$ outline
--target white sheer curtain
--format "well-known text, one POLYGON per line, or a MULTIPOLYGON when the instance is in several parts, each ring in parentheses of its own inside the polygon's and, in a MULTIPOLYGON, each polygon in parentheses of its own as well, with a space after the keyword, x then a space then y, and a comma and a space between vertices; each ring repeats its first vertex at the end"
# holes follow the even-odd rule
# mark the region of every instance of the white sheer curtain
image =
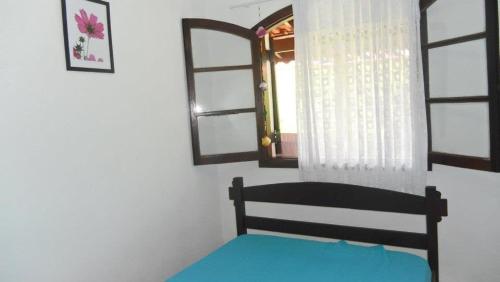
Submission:
POLYGON ((296 58, 298 134, 299 138, 299 166, 303 180, 347 183, 414 193, 423 194, 425 189, 427 165, 427 136, 425 102, 421 60, 419 23, 420 19, 419 0, 294 0, 296 58))

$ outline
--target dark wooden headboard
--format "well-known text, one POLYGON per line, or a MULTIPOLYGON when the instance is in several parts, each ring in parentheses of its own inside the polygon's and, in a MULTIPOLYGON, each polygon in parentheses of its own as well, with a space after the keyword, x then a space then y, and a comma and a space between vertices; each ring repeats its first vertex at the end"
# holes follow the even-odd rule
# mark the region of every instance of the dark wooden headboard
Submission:
POLYGON ((438 235, 438 229, 437 225, 447 213, 447 200, 441 198, 441 193, 434 187, 426 187, 426 197, 387 190, 345 184, 306 182, 273 184, 247 187, 243 186, 243 178, 238 177, 233 179, 232 187, 229 188, 229 199, 234 200, 238 236, 247 233, 247 229, 251 229, 336 239, 426 250, 428 255, 428 260, 433 276, 433 281, 439 282, 438 235), (268 218, 247 216, 245 210, 245 202, 262 202, 352 209, 421 215, 426 215, 426 233, 420 233, 357 227, 268 218))

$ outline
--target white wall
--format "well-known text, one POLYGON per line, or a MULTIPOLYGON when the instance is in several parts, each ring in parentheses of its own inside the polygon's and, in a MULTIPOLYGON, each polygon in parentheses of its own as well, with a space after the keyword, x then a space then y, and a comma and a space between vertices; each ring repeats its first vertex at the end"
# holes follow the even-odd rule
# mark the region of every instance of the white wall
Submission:
MULTIPOLYGON (((436 165, 434 170, 429 176, 429 185, 435 185, 449 201, 449 216, 440 225, 440 255, 441 277, 443 282, 489 282, 500 281, 500 226, 497 222, 496 215, 500 214, 500 174, 490 173, 436 165)), ((326 222, 415 231, 425 231, 425 223, 423 218, 415 216, 392 215, 388 217, 378 213, 355 213, 332 209, 276 206, 263 204, 251 204, 247 209, 248 214, 283 217, 326 222)), ((236 164, 229 164, 217 166, 219 173, 219 195, 221 203, 221 212, 223 227, 223 236, 225 241, 234 238, 236 233, 235 227, 234 210, 232 203, 228 200, 227 189, 233 176, 244 176, 246 184, 251 185, 279 182, 298 181, 298 174, 296 169, 260 169, 256 162, 236 164)), ((287 5, 290 1, 276 1, 261 5, 261 18, 257 8, 230 10, 229 6, 234 5, 236 1, 224 0, 216 0, 206 7, 206 17, 226 21, 250 27, 271 13, 287 5)), ((422 255, 421 251, 416 253, 422 255)))
POLYGON ((162 281, 189 263, 211 251, 221 243, 218 196, 215 190, 215 167, 193 167, 192 162, 180 22, 181 16, 196 16, 198 6, 190 6, 184 0, 112 1, 111 8, 116 74, 69 72, 65 70, 60 1, 4 0, 0 13, 0 282, 44 281, 48 282, 111 281, 150 282, 162 281))

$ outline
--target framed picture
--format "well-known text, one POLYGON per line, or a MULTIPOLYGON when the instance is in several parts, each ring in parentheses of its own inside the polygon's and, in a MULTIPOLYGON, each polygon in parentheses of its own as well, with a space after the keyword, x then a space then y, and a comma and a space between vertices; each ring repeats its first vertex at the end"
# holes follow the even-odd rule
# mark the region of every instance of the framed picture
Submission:
POLYGON ((110 3, 98 0, 62 0, 62 8, 65 48, 66 64, 67 70, 74 71, 101 72, 114 73, 114 67, 109 4, 110 3))

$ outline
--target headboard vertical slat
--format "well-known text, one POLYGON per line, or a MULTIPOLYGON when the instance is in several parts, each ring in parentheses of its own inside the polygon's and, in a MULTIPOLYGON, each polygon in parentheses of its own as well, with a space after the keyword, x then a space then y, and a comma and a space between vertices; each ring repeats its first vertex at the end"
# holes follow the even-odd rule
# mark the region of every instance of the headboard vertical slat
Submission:
POLYGON ((234 190, 234 203, 236 216, 237 230, 237 234, 238 236, 242 235, 247 234, 247 229, 245 221, 246 216, 245 203, 243 196, 243 177, 238 177, 233 179, 232 186, 234 190))
POLYGON ((426 219, 426 223, 428 243, 428 250, 427 254, 428 258, 428 262, 432 271, 433 275, 433 282, 439 282, 439 267, 438 244, 438 224, 441 220, 441 210, 439 209, 440 205, 441 197, 441 193, 435 189, 437 187, 427 187, 426 192, 426 204, 427 208, 426 219))

